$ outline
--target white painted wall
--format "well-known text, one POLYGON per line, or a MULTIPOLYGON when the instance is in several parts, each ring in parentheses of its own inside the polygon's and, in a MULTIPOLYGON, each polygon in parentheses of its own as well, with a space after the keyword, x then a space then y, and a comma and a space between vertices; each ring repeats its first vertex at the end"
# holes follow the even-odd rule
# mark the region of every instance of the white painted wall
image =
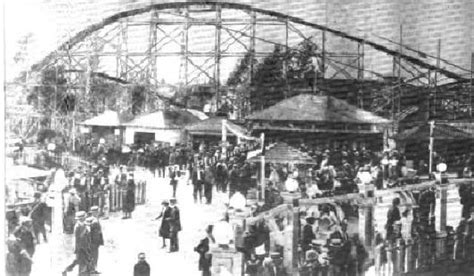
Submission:
POLYGON ((173 145, 177 143, 182 141, 183 136, 182 129, 157 129, 145 128, 129 127, 125 127, 124 140, 125 144, 134 144, 134 136, 136 132, 140 132, 155 133, 155 140, 162 142, 167 142, 173 145))

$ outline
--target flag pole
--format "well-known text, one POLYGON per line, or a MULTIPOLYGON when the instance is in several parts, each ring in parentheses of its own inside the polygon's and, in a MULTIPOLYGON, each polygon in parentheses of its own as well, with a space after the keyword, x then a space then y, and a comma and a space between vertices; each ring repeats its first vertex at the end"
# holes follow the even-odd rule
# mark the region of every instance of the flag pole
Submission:
POLYGON ((261 143, 261 176, 260 174, 261 180, 260 178, 261 186, 261 197, 264 202, 265 200, 265 190, 266 186, 265 179, 265 145, 264 141, 265 137, 264 133, 262 132, 260 137, 261 143))

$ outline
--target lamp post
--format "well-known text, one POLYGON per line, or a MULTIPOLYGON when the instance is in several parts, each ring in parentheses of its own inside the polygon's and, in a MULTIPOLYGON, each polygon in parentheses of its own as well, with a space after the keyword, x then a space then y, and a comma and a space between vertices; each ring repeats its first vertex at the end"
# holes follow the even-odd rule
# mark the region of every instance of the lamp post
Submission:
POLYGON ((429 147, 429 173, 431 176, 432 172, 433 158, 434 138, 434 130, 435 124, 434 120, 429 122, 430 126, 430 130, 429 147))

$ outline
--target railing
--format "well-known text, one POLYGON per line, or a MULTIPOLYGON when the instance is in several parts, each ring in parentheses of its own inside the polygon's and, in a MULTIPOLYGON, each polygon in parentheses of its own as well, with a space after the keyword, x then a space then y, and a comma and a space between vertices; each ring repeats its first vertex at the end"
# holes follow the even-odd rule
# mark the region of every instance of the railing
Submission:
POLYGON ((380 244, 375 246, 374 254, 376 275, 399 275, 407 273, 417 273, 438 270, 442 270, 443 275, 459 270, 465 264, 472 264, 474 257, 473 255, 474 241, 465 235, 458 235, 451 233, 443 236, 418 238, 411 240, 398 239, 394 244, 380 244))

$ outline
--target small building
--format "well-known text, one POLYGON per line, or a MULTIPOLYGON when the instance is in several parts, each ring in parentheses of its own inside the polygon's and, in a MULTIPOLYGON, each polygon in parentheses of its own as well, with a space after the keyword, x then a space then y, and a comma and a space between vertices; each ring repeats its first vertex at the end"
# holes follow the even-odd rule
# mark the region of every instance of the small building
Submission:
MULTIPOLYGON (((187 126, 185 128, 193 144, 193 148, 197 149, 201 143, 208 144, 219 144, 222 139, 222 121, 226 117, 212 117, 204 120, 187 126)), ((227 126, 234 131, 227 131, 227 141, 230 143, 235 145, 237 142, 237 137, 234 132, 244 134, 248 133, 246 129, 228 120, 227 121, 227 126)))
POLYGON ((111 110, 107 110, 103 112, 103 113, 82 122, 78 123, 78 125, 82 126, 81 133, 90 133, 89 138, 92 138, 93 141, 99 142, 99 139, 103 139, 109 144, 119 144, 123 133, 123 128, 122 123, 127 120, 117 112, 111 110))
POLYGON ((185 141, 184 125, 195 123, 200 121, 198 117, 186 110, 172 106, 167 109, 147 114, 140 115, 128 122, 121 125, 124 127, 124 144, 147 144, 155 142, 168 143, 174 145, 185 141))

